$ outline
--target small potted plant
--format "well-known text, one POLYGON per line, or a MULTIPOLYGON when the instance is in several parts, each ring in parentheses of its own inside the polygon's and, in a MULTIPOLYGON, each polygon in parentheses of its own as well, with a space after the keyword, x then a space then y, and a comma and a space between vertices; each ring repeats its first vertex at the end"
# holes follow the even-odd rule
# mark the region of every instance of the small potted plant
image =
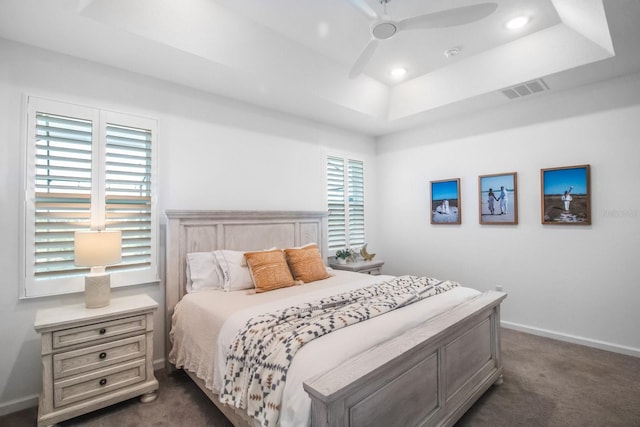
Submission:
POLYGON ((347 249, 340 249, 336 251, 335 256, 339 264, 346 264, 346 263, 348 259, 352 259, 353 255, 353 253, 351 249, 345 248, 347 249))

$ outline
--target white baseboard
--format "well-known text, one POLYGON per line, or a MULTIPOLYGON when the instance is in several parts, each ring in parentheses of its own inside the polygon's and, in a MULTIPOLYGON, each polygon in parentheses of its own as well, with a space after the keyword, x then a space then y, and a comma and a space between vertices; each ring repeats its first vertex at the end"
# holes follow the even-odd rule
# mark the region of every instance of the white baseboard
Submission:
POLYGON ((0 416, 2 416, 16 412, 33 407, 38 405, 39 395, 33 395, 5 402, 0 403, 0 416))
POLYGON ((157 359, 153 361, 154 370, 160 370, 165 368, 165 358, 160 358, 162 359, 157 359))
POLYGON ((527 333, 534 335, 550 338, 572 343, 586 346, 640 358, 640 349, 631 347, 624 346, 602 341, 576 336, 538 328, 531 327, 510 322, 505 321, 501 321, 501 326, 505 328, 527 333))

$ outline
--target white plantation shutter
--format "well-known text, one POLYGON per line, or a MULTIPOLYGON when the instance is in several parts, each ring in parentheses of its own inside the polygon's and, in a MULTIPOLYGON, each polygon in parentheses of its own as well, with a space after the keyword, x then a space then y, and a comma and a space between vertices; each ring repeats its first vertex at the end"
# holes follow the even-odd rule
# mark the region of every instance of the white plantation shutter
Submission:
POLYGON ((157 224, 154 199, 154 163, 155 120, 147 119, 30 97, 28 101, 27 121, 25 190, 24 277, 21 296, 28 297, 81 291, 88 268, 74 266, 74 232, 79 230, 100 229, 123 230, 123 262, 106 268, 112 273, 112 286, 151 282, 157 280, 157 224))
POLYGON ((346 209, 345 182, 345 173, 344 162, 343 158, 327 157, 327 186, 328 208, 328 250, 334 250, 346 247, 346 209))
POLYGON ((362 246, 365 242, 364 217, 364 180, 363 161, 348 160, 348 189, 349 197, 348 202, 349 246, 362 246))
POLYGON ((329 215, 328 216, 328 249, 332 251, 347 247, 361 246, 365 243, 364 226, 364 167, 362 161, 333 156, 327 156, 327 198, 329 215))
POLYGON ((82 119, 37 112, 36 117, 35 159, 34 230, 34 244, 30 249, 33 253, 34 272, 35 280, 67 276, 81 273, 74 265, 74 230, 90 230, 91 220, 92 173, 92 151, 93 125, 91 120, 82 119))
POLYGON ((151 266, 152 248, 152 216, 151 131, 109 124, 106 129, 106 205, 105 209, 106 229, 122 230, 122 262, 112 268, 117 270, 136 268, 143 268, 151 266))

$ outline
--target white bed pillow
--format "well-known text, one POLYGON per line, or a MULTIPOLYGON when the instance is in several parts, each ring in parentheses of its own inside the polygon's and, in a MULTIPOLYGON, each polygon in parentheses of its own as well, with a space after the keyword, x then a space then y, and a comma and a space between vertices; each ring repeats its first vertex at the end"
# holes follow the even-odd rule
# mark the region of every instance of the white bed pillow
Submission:
POLYGON ((254 287, 249 268, 244 257, 244 251, 222 250, 216 250, 214 254, 223 279, 222 289, 226 291, 231 291, 251 289, 254 287))
POLYGON ((209 289, 219 289, 223 288, 224 282, 224 277, 219 265, 213 252, 193 252, 186 255, 187 263, 186 274, 187 278, 186 289, 188 293, 196 292, 209 289))

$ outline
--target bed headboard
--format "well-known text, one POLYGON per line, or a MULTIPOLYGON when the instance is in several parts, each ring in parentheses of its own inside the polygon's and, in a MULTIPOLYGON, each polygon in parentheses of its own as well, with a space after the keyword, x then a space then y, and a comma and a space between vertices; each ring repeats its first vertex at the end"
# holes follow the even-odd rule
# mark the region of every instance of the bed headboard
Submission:
MULTIPOLYGON (((320 211, 230 211, 208 210, 168 210, 164 212, 167 218, 165 270, 165 299, 167 330, 170 326, 174 307, 186 292, 186 254, 192 252, 202 252, 222 249, 239 250, 264 250, 272 247, 285 248, 300 246, 309 243, 318 243, 323 259, 327 259, 325 230, 324 223, 328 212, 320 211)), ((169 347, 165 349, 168 354, 169 347)))

